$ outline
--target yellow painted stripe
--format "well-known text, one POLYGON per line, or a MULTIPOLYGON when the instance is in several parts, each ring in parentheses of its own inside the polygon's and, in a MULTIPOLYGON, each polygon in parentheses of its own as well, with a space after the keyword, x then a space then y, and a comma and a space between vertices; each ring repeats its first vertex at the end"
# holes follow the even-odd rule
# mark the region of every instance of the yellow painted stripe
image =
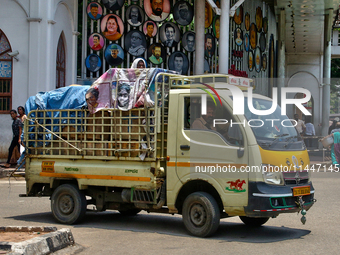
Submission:
POLYGON ((92 179, 111 180, 118 180, 131 181, 135 181, 150 182, 151 180, 151 178, 145 177, 141 177, 121 176, 101 175, 94 175, 76 174, 56 173, 52 173, 40 172, 40 176, 47 177, 66 178, 86 179, 92 179))
POLYGON ((235 168, 245 167, 248 165, 246 164, 238 164, 220 163, 200 163, 182 162, 167 162, 167 166, 172 167, 176 167, 174 166, 181 167, 188 167, 205 166, 215 166, 217 165, 223 167, 223 166, 228 167, 237 167, 235 168))

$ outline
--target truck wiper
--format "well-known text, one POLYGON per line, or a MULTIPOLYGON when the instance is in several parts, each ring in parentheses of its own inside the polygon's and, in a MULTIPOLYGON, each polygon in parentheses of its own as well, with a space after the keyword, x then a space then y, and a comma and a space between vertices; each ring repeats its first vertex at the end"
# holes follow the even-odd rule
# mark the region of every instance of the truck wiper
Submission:
POLYGON ((286 138, 286 144, 284 145, 284 149, 285 148, 291 143, 293 138, 298 138, 298 136, 293 136, 286 138))
POLYGON ((270 143, 269 147, 270 147, 275 143, 279 141, 279 138, 290 135, 286 133, 283 134, 275 136, 275 139, 270 143))

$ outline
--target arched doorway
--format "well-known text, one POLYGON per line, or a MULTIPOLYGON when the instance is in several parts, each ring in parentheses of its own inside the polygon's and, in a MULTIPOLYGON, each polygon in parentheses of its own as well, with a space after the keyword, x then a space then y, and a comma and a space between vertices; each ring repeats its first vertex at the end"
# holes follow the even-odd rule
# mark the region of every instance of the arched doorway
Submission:
POLYGON ((59 38, 57 49, 56 64, 56 88, 65 87, 66 67, 66 58, 65 45, 63 35, 62 33, 59 38))
POLYGON ((7 54, 7 53, 12 51, 11 48, 10 44, 6 36, 3 32, 4 31, 0 30, 0 113, 2 114, 9 113, 12 107, 12 57, 7 54))

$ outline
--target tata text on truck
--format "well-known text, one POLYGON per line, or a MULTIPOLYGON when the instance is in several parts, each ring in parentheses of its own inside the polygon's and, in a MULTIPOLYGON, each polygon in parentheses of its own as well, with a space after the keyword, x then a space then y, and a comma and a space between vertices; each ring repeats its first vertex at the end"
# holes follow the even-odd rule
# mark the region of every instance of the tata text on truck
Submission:
POLYGON ((51 196, 51 209, 54 217, 61 223, 72 224, 81 220, 85 214, 87 205, 95 205, 96 211, 117 210, 124 215, 137 215, 141 210, 171 214, 182 214, 185 227, 193 235, 203 237, 211 235, 217 230, 221 218, 237 216, 247 225, 260 226, 281 213, 294 213, 302 211, 303 216, 314 203, 314 189, 307 169, 310 163, 307 151, 302 140, 286 115, 281 115, 280 107, 267 116, 257 115, 250 111, 247 99, 251 95, 253 108, 259 110, 271 109, 272 99, 263 96, 244 92, 244 114, 233 114, 233 101, 235 97, 225 85, 242 84, 244 89, 250 86, 252 80, 224 75, 183 76, 165 73, 159 73, 156 79, 156 88, 153 96, 155 104, 124 111, 117 109, 104 109, 90 115, 87 109, 43 110, 34 110, 29 113, 25 126, 25 139, 28 153, 26 161, 26 178, 27 188, 25 196, 51 196), (205 104, 214 104, 214 129, 197 129, 192 127, 195 120, 203 117, 206 110, 205 104))

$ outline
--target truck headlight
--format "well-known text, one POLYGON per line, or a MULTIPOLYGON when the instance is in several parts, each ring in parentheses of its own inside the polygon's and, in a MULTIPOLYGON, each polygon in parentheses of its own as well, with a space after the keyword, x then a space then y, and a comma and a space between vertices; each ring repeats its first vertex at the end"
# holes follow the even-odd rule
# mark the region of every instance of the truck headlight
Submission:
POLYGON ((264 182, 269 184, 276 185, 284 185, 284 182, 282 173, 279 168, 279 167, 267 164, 262 164, 261 167, 264 180, 264 182))

